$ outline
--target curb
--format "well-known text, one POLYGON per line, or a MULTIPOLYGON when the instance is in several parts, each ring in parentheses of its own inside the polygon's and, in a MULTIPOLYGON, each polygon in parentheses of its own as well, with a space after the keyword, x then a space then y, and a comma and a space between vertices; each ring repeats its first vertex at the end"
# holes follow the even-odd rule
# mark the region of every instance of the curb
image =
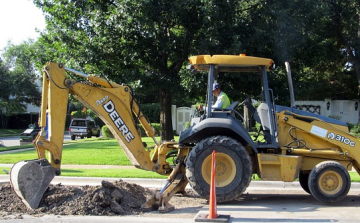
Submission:
MULTIPOLYGON (((61 169, 137 169, 136 167, 132 165, 127 166, 121 165, 61 165, 61 169)), ((1 164, 0 162, 0 167, 2 167, 13 168, 11 167, 15 164, 1 164)))
MULTIPOLYGON (((57 184, 79 186, 83 186, 87 185, 92 186, 96 186, 101 185, 101 181, 105 180, 111 182, 122 180, 126 182, 131 183, 137 184, 144 187, 155 188, 160 188, 164 187, 166 183, 166 179, 142 178, 113 178, 91 177, 68 177, 56 176, 50 184, 57 184)), ((298 181, 291 182, 269 181, 251 181, 249 186, 247 190, 285 190, 283 189, 292 190, 303 190, 300 185, 298 181)), ((10 182, 10 175, 0 175, 0 183, 10 182)), ((354 181, 351 185, 351 189, 356 190, 360 190, 360 183, 354 181)), ((190 186, 188 183, 187 187, 190 188, 190 186)))

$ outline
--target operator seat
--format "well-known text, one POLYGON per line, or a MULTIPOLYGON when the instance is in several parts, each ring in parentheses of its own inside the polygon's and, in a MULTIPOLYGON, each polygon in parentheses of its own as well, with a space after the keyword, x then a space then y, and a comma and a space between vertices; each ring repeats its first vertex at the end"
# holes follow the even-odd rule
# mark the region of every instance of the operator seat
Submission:
POLYGON ((232 110, 236 109, 239 104, 239 103, 240 102, 236 101, 234 102, 229 106, 225 109, 227 110, 232 110))
POLYGON ((244 119, 240 113, 236 111, 237 108, 240 104, 240 102, 236 101, 231 104, 231 105, 226 108, 217 108, 213 109, 213 113, 226 113, 230 115, 231 115, 236 118, 236 115, 238 115, 243 121, 244 119))

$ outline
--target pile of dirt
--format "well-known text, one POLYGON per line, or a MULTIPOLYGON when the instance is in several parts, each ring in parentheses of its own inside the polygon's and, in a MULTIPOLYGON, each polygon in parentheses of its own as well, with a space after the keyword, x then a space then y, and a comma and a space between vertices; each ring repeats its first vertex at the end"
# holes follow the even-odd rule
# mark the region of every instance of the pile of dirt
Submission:
MULTIPOLYGON (((9 184, 0 184, 0 219, 6 219, 9 214, 13 219, 16 214, 20 219, 22 214, 37 216, 48 214, 61 215, 104 215, 108 216, 117 215, 137 215, 142 214, 141 205, 146 202, 147 198, 151 197, 156 191, 142 187, 136 184, 131 184, 121 180, 113 182, 103 181, 101 186, 74 186, 54 185, 50 185, 43 198, 37 210, 31 210, 26 207, 17 196, 9 184)), ((207 202, 203 199, 201 199, 192 191, 187 191, 189 196, 180 198, 181 204, 176 203, 176 195, 171 199, 171 203, 176 206, 185 204, 192 206, 202 206, 207 202)))

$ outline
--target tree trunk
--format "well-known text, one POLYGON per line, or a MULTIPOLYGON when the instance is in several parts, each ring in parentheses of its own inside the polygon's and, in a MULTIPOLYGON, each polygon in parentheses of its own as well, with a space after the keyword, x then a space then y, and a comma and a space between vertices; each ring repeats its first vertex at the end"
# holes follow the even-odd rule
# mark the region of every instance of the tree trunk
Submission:
POLYGON ((160 115, 161 135, 161 141, 170 141, 174 139, 173 129, 172 124, 172 120, 171 109, 172 103, 171 96, 171 91, 167 89, 161 89, 160 92, 160 115))
POLYGON ((1 117, 1 128, 3 129, 7 129, 8 122, 9 120, 9 116, 2 114, 0 115, 1 117))

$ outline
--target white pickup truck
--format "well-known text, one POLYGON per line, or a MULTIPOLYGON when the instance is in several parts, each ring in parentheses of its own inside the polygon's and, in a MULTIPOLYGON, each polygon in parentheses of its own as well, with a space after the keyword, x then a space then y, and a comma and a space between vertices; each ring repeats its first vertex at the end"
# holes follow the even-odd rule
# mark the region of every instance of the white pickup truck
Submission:
POLYGON ((80 137, 82 139, 85 137, 90 138, 93 136, 99 137, 100 135, 100 127, 97 125, 96 125, 95 121, 91 119, 75 118, 71 121, 69 128, 69 130, 71 137, 72 140, 75 140, 76 136, 80 137))

